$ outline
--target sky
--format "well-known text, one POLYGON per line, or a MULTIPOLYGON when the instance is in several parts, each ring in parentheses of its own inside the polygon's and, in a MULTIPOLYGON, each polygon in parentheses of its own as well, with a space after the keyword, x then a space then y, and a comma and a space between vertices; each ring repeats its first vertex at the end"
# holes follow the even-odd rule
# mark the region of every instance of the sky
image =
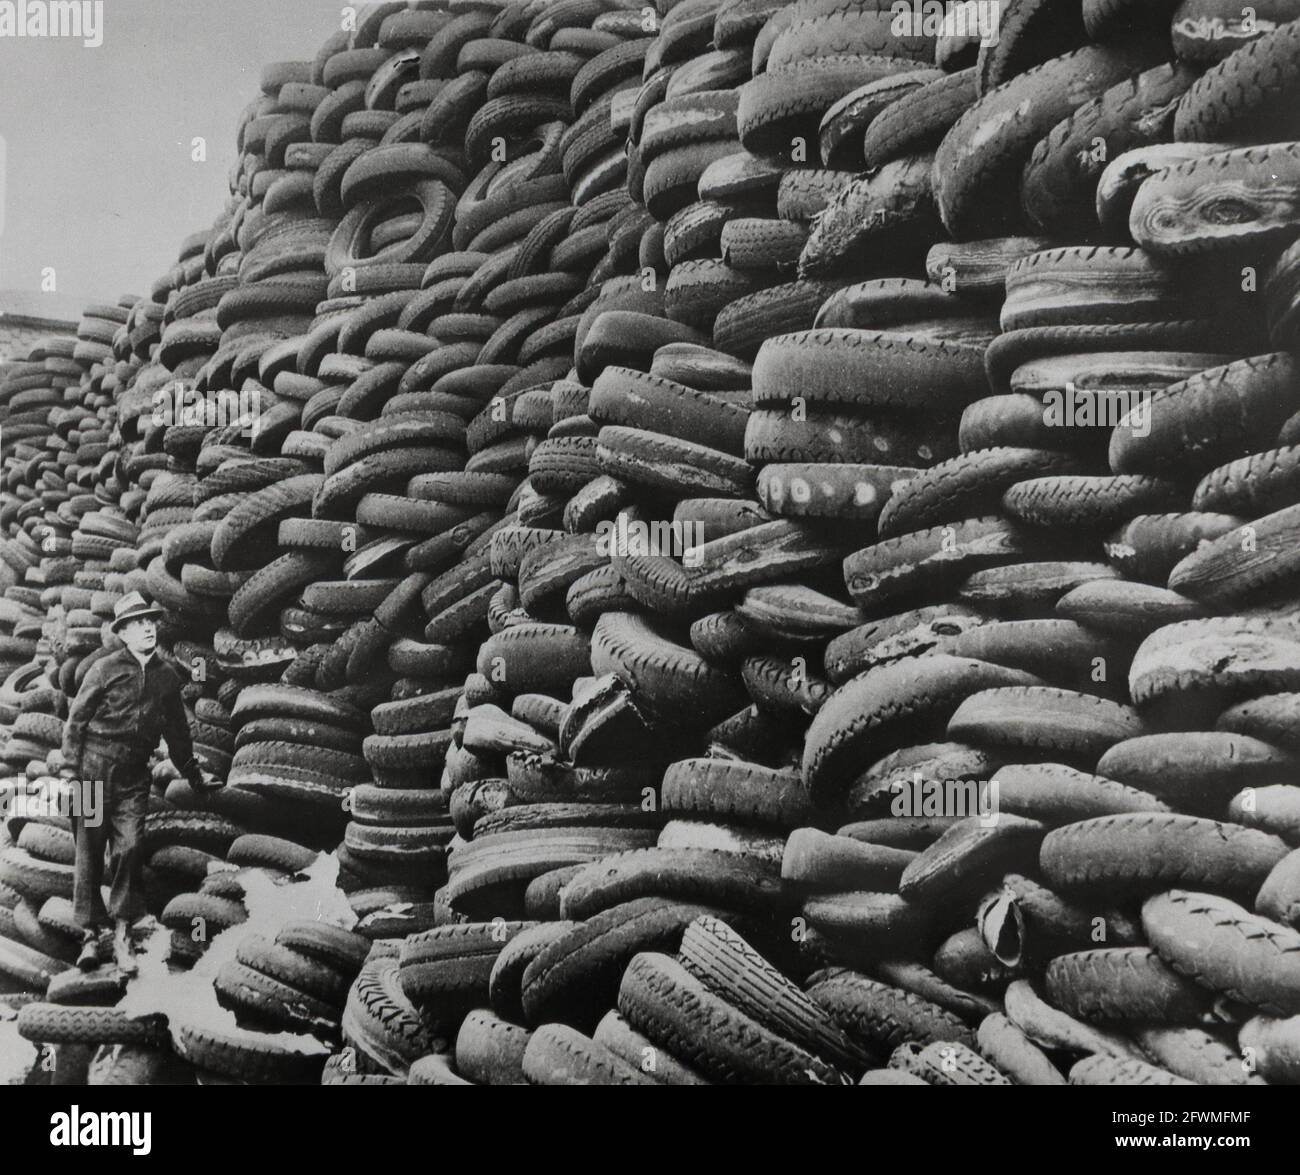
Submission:
POLYGON ((151 282, 175 263, 183 237, 210 226, 222 209, 235 156, 235 130, 240 112, 258 93, 262 65, 274 60, 310 60, 326 37, 341 25, 342 0, 103 0, 103 44, 92 49, 75 40, 0 37, 0 150, 4 155, 0 197, 0 289, 40 291, 45 268, 54 268, 55 294, 82 302, 148 292, 151 282), (207 162, 192 162, 192 140, 206 138, 207 162))

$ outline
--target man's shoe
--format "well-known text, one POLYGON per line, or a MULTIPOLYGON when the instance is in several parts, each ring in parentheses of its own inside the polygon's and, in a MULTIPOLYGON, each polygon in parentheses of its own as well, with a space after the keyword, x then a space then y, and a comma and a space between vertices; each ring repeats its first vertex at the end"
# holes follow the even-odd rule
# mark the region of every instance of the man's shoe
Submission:
POLYGON ((135 959, 135 953, 130 937, 128 924, 124 922, 118 922, 115 928, 113 942, 113 952, 116 965, 125 976, 133 976, 138 974, 138 966, 135 959))
POLYGON ((76 966, 83 972, 89 972, 97 969, 101 962, 99 943, 99 933, 95 930, 86 930, 83 935, 81 948, 76 961, 76 966))

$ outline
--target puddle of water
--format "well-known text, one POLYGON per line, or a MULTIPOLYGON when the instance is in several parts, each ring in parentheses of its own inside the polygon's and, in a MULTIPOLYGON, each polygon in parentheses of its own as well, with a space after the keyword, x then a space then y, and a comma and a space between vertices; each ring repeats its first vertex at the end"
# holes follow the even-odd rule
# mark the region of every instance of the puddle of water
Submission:
MULTIPOLYGON (((344 894, 337 887, 338 862, 333 854, 323 854, 293 879, 276 879, 257 869, 241 870, 238 877, 245 890, 244 904, 248 911, 248 921, 214 935, 204 954, 189 971, 171 972, 166 962, 172 932, 160 926, 143 945, 138 957, 140 974, 128 983, 127 992, 117 1006, 132 1015, 161 1014, 166 1016, 175 1041, 181 1025, 236 1031, 235 1016, 217 1003, 213 981, 222 964, 234 958, 239 943, 250 934, 272 939, 287 922, 307 920, 327 922, 349 930, 358 921, 344 894)), ((330 1048, 312 1036, 287 1032, 265 1034, 268 1040, 303 1054, 327 1054, 330 1048)))
POLYGON ((37 1046, 19 1037, 15 1018, 6 1018, 10 1011, 0 996, 0 1085, 21 1083, 38 1059, 37 1046))
MULTIPOLYGON (((213 981, 222 964, 234 958, 240 941, 252 934, 272 940, 286 923, 297 921, 320 921, 351 930, 358 920, 342 891, 337 888, 338 862, 333 853, 326 853, 291 879, 277 879, 258 869, 239 870, 248 920, 213 936, 205 953, 189 971, 171 971, 166 961, 170 949, 171 931, 159 925, 142 945, 137 956, 139 975, 130 981, 117 1007, 131 1015, 161 1014, 167 1017, 175 1041, 180 1025, 203 1027, 229 1032, 238 1030, 234 1014, 218 1005, 213 981)), ((39 1058, 37 1046, 17 1035, 16 1014, 0 995, 0 1086, 22 1080, 39 1058)), ((264 1034, 267 1039, 295 1052, 324 1055, 332 1050, 314 1036, 285 1032, 264 1034)))

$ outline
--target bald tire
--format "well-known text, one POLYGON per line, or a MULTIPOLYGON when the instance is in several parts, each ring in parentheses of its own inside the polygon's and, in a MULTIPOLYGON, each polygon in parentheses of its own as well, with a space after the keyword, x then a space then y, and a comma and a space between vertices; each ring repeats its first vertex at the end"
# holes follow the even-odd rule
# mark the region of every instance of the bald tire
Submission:
POLYGON ((977 1047, 980 1053, 1006 1074, 1018 1085, 1039 1085, 1052 1086, 1067 1085, 1067 1079, 1052 1062, 1045 1052, 1001 1012, 988 1014, 981 1022, 977 1034, 977 1047))
POLYGON ((1021 179, 1021 197, 1031 225, 1039 231, 1066 237, 1077 234, 1080 226, 1095 226, 1097 219, 1095 195, 1097 183, 1107 163, 1127 151, 1164 141, 1171 135, 1175 105, 1197 77, 1194 71, 1184 66, 1162 64, 1124 80, 1083 105, 1059 123, 1034 147, 1021 179), (1094 147, 1098 138, 1105 143, 1104 158, 1098 159, 1094 147))
POLYGON ((1147 733, 1141 719, 1135 709, 1094 695, 1050 687, 1030 687, 992 688, 967 697, 952 715, 947 727, 947 736, 956 741, 1015 748, 1029 747, 1053 757, 1087 760, 1091 766, 1112 744, 1147 733))
POLYGON ((1094 1054, 1077 1062, 1069 1071, 1069 1084, 1091 1086, 1191 1086, 1197 1083, 1176 1076, 1163 1069, 1133 1059, 1121 1059, 1100 1054, 1094 1054))
POLYGON ((601 1019, 592 1037, 629 1064, 638 1068, 658 1085, 709 1085, 708 1081, 631 1027, 617 1011, 612 1009, 601 1019))
POLYGON ((787 402, 795 394, 809 403, 844 408, 906 410, 924 407, 929 414, 955 412, 987 393, 981 348, 965 344, 926 339, 896 331, 872 331, 837 328, 821 328, 769 338, 760 349, 753 366, 754 403, 787 402))
POLYGON ((880 538, 893 538, 905 533, 990 512, 998 507, 1004 492, 1017 482, 1035 477, 1074 473, 1080 466, 1071 456, 1046 449, 999 447, 967 452, 931 467, 896 489, 882 510, 878 524, 880 538))
POLYGON ((568 934, 544 947, 524 972, 522 984, 522 1007, 529 1023, 561 1022, 591 1031, 605 1008, 616 999, 621 974, 632 957, 643 950, 675 951, 687 926, 709 908, 645 897, 604 910, 572 928, 568 934))
POLYGON ((454 1056, 457 1071, 476 1085, 516 1085, 527 1084, 523 1066, 523 1059, 532 1034, 527 1029, 499 1018, 484 1010, 474 1010, 466 1017, 457 1033, 454 1056))
POLYGON ((936 653, 871 669, 840 688, 818 712, 808 730, 802 761, 803 779, 814 803, 829 802, 841 794, 865 763, 918 740, 941 735, 957 707, 970 695, 999 686, 1027 685, 1037 680, 1031 675, 969 659, 936 653))
POLYGON ((1209 1011, 1210 998, 1204 989, 1177 974, 1149 947, 1120 947, 1077 952, 1055 957, 1048 966, 1045 978, 1047 999, 1056 1007, 1070 1015, 1089 1022, 1123 1022, 1138 1021, 1175 1024, 1193 1022, 1209 1011))
POLYGON ((529 1083, 537 1085, 648 1085, 655 1084, 650 1078, 605 1047, 567 1025, 547 1024, 536 1030, 529 1039, 523 1057, 522 1070, 529 1083))
POLYGON ((934 164, 935 193, 941 217, 952 238, 960 240, 1006 235, 1022 227, 1023 216, 1019 196, 1020 173, 1035 144, 1082 102, 1158 62, 1160 55, 1155 40, 1136 40, 1105 47, 1088 46, 1038 64, 984 94, 955 124, 938 148, 934 164))
POLYGON ((1172 813, 1130 813, 1083 820, 1048 832, 1040 851, 1040 866, 1048 885, 1070 892, 1105 892, 1114 896, 1160 892, 1176 886, 1253 896, 1271 871, 1287 854, 1289 848, 1280 838, 1243 826, 1172 813))
POLYGON ((777 866, 762 859, 719 850, 653 848, 622 852, 588 864, 570 879, 561 894, 561 916, 577 920, 590 918, 601 911, 640 897, 654 896, 672 901, 705 903, 722 908, 768 914, 785 906, 777 866))

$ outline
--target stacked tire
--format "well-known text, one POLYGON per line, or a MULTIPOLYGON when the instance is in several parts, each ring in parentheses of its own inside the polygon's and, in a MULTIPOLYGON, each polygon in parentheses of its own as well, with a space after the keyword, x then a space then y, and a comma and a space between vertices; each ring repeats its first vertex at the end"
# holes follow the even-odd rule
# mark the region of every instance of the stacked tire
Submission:
MULTIPOLYGON (((269 65, 241 123, 227 206, 143 300, 89 309, 75 344, 45 343, 0 376, 5 487, 0 709, 10 778, 49 787, 47 755, 117 593, 139 587, 169 609, 203 763, 230 783, 208 801, 156 764, 148 881, 179 967, 200 960, 192 919, 246 936, 245 868, 287 883, 332 850, 356 926, 244 938, 213 979, 233 1029, 172 1025, 172 1047, 201 1077, 362 1084, 1059 1084, 1294 1083, 1297 1077, 1295 710, 1295 250, 1295 120, 1300 12, 1279 4, 1255 22, 1217 1, 1015 0, 995 39, 900 25, 876 0, 682 0, 651 12, 605 0, 478 7, 375 4, 308 62, 269 65), (158 406, 227 395, 256 406, 252 421, 159 419, 158 406)), ((67 831, 54 816, 11 829, 0 853, 0 968, 30 1001, 67 962, 67 831)), ((160 1073, 168 1051, 104 1015, 96 1073, 160 1073)), ((68 1036, 50 1001, 34 1004, 29 1035, 68 1036)))

